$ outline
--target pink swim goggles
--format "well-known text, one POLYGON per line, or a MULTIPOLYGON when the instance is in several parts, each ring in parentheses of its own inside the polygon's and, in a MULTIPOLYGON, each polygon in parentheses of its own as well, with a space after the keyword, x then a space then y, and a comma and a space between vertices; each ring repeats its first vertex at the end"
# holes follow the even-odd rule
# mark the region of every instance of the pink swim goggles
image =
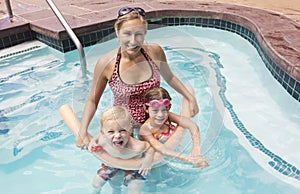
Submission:
POLYGON ((166 98, 161 101, 157 100, 152 100, 148 103, 146 103, 146 105, 154 108, 159 108, 157 107, 162 106, 169 107, 167 106, 171 105, 171 101, 168 99, 166 98))

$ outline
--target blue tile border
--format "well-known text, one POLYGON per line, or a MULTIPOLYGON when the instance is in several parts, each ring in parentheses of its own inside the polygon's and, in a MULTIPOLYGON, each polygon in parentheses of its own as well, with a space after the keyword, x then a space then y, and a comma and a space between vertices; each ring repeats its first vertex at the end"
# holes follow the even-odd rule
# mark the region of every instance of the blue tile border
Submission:
MULTIPOLYGON (((237 34, 241 36, 250 42, 257 50, 261 58, 270 72, 273 76, 284 88, 289 94, 299 102, 300 102, 300 83, 294 79, 290 76, 274 63, 266 53, 262 49, 254 33, 242 25, 238 24, 232 22, 219 19, 198 17, 176 17, 152 18, 148 20, 149 25, 149 29, 154 28, 165 26, 191 25, 203 27, 214 28, 229 31, 237 34)), ((67 52, 76 49, 76 47, 71 39, 58 40, 36 32, 30 31, 26 31, 21 33, 11 35, 6 37, 0 38, 0 49, 5 48, 16 45, 23 42, 36 39, 62 52, 67 52)), ((109 40, 115 37, 114 28, 110 28, 83 34, 78 37, 84 47, 109 40)))
POLYGON ((223 103, 224 108, 228 110, 233 123, 236 127, 244 136, 246 140, 250 143, 252 147, 258 150, 262 153, 269 158, 268 165, 283 175, 300 181, 300 171, 297 167, 290 163, 286 161, 278 155, 269 150, 266 146, 250 132, 239 117, 230 101, 226 98, 226 86, 227 82, 226 77, 223 76, 220 70, 222 67, 219 56, 217 54, 207 51, 206 52, 210 54, 208 55, 216 61, 218 65, 211 63, 211 68, 213 68, 216 74, 217 81, 216 82, 220 89, 218 93, 223 103))
MULTIPOLYGON (((79 35, 78 38, 80 41, 83 47, 91 46, 92 45, 110 40, 116 37, 113 28, 109 29, 105 29, 100 31, 92 32, 87 34, 79 35)), ((55 39, 39 33, 35 32, 36 39, 46 44, 51 47, 56 49, 62 52, 68 52, 73 50, 77 48, 71 39, 67 39, 59 40, 55 39)))
MULTIPOLYGON (((24 53, 29 52, 36 49, 40 48, 42 46, 32 46, 32 47, 22 50, 21 50, 14 52, 8 53, 8 54, 0 56, 0 60, 3 59, 17 55, 24 53)), ((1 79, 0 82, 1 84, 1 79)))
POLYGON ((28 30, 28 31, 21 32, 16 34, 14 34, 0 38, 0 49, 8 48, 19 44, 24 42, 34 40, 34 33, 32 31, 28 30))

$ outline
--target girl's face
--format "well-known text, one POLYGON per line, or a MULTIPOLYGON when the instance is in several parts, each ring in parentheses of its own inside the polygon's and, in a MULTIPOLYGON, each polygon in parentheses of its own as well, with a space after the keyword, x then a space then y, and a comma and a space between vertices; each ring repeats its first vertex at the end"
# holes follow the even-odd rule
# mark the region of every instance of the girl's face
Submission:
POLYGON ((153 107, 149 106, 147 112, 149 114, 150 122, 151 126, 159 128, 165 123, 168 118, 169 112, 169 111, 168 107, 161 105, 157 107, 153 107))
POLYGON ((123 119, 119 119, 117 120, 112 120, 104 121, 103 124, 102 128, 102 132, 107 141, 107 143, 114 147, 118 149, 126 147, 126 145, 130 136, 130 122, 128 122, 128 120, 123 119))
POLYGON ((125 21, 122 25, 120 29, 117 34, 120 44, 121 47, 123 52, 125 51, 128 55, 133 55, 137 54, 144 42, 144 38, 146 33, 146 27, 140 19, 135 19, 133 20, 125 21))

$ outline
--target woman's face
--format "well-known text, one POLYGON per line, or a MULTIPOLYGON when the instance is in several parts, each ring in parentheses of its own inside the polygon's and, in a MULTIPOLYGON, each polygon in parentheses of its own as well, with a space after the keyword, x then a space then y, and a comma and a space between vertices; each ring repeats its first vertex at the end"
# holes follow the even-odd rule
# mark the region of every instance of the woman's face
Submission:
POLYGON ((118 32, 118 36, 120 44, 121 47, 123 52, 127 52, 127 54, 132 55, 137 54, 143 44, 145 35, 146 33, 146 27, 140 19, 135 19, 133 20, 125 21, 118 32))

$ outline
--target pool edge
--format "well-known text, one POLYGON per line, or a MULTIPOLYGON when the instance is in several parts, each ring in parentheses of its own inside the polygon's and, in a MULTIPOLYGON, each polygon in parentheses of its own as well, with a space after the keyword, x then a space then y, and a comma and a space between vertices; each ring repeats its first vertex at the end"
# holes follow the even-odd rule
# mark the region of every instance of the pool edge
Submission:
MULTIPOLYGON (((296 100, 300 101, 300 58, 299 54, 300 46, 300 28, 299 24, 285 16, 277 13, 250 7, 238 5, 221 3, 193 2, 177 2, 179 1, 165 2, 150 1, 139 3, 126 3, 130 6, 141 6, 146 10, 148 19, 167 17, 200 17, 224 20, 242 25, 254 33, 261 49, 275 64, 276 75, 271 71, 272 74, 280 83, 296 100)), ((29 41, 23 37, 30 37, 30 39, 37 39, 60 51, 65 52, 75 49, 74 45, 63 28, 54 15, 52 16, 47 9, 49 16, 38 20, 26 20, 33 15, 24 14, 19 16, 23 22, 19 22, 24 26, 20 29, 26 30, 16 35, 11 32, 19 27, 16 25, 11 29, 6 29, 0 33, 0 37, 3 48, 6 42, 10 47, 12 42, 19 42, 17 37, 22 37, 25 41, 29 41)), ((112 25, 115 19, 117 10, 121 7, 126 6, 125 2, 121 5, 117 5, 96 12, 84 14, 70 18, 70 15, 64 14, 67 20, 76 33, 80 38, 84 46, 89 46, 99 42, 99 40, 103 40, 113 38, 113 32, 112 25)))

